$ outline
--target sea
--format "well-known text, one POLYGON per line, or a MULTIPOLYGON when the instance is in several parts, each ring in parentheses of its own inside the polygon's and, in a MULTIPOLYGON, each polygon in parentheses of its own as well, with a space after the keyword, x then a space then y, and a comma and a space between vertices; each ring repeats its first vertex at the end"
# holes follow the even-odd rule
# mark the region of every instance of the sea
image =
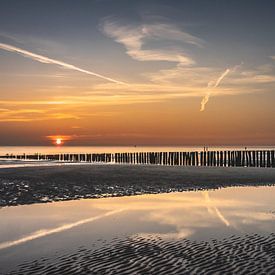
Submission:
POLYGON ((211 150, 215 151, 236 150, 275 150, 275 145, 271 146, 247 146, 243 145, 233 146, 204 146, 198 145, 200 146, 0 146, 0 156, 3 156, 7 154, 33 154, 37 153, 44 154, 75 153, 73 154, 82 153, 107 153, 140 152, 186 152, 203 151, 206 147, 209 151, 211 150))

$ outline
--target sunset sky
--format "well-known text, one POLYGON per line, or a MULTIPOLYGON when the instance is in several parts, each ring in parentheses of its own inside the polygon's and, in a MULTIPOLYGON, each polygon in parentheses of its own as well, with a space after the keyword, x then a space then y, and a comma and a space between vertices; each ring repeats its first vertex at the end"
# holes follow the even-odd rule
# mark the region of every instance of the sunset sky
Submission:
POLYGON ((233 0, 186 1, 182 0, 57 0, 0 0, 0 145, 49 145, 53 137, 62 136, 68 145, 216 145, 275 145, 275 1, 233 0))

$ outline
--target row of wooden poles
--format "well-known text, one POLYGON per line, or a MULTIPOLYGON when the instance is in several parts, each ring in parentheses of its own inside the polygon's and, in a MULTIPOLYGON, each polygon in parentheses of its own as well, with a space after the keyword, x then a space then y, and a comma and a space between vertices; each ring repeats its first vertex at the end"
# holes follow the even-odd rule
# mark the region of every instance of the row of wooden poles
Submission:
POLYGON ((44 160, 68 162, 84 162, 107 163, 134 164, 147 164, 179 166, 210 166, 239 167, 275 167, 275 150, 252 150, 254 151, 245 150, 243 151, 213 151, 191 152, 146 152, 124 153, 100 153, 78 154, 55 154, 47 155, 39 154, 29 155, 25 154, 21 155, 6 155, 0 158, 33 160, 44 160))

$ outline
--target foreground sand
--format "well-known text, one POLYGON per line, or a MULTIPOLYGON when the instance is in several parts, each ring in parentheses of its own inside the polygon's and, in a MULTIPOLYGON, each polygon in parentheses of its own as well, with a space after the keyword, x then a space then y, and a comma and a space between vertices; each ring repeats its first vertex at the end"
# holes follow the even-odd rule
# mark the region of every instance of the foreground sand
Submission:
POLYGON ((275 187, 264 187, 247 187, 225 188, 209 191, 188 192, 90 200, 80 200, 2 208, 0 212, 0 274, 7 274, 157 274, 275 274, 275 218, 274 203, 275 187))
POLYGON ((216 167, 189 167, 142 165, 64 165, 64 166, 4 168, 0 169, 0 206, 16 205, 43 202, 84 198, 96 198, 114 196, 135 195, 149 193, 156 193, 176 191, 182 191, 219 188, 222 187, 244 185, 252 185, 275 184, 275 169, 269 168, 238 168, 216 167))
POLYGON ((31 262, 25 263, 15 272, 11 272, 11 274, 221 274, 225 271, 225 274, 274 274, 275 268, 275 234, 273 233, 266 236, 262 236, 257 234, 241 236, 233 236, 219 240, 213 239, 210 241, 192 241, 187 239, 171 240, 164 240, 159 237, 149 235, 145 237, 139 236, 130 237, 123 239, 115 239, 110 243, 97 250, 90 250, 86 248, 79 248, 74 254, 60 255, 56 255, 55 261, 45 258, 31 262))

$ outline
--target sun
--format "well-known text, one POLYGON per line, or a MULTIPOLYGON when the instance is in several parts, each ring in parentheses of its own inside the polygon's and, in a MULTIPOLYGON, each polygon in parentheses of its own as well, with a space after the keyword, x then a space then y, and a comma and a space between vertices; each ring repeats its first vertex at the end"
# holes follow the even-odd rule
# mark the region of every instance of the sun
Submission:
POLYGON ((52 145, 57 146, 61 146, 66 145, 67 141, 70 141, 72 138, 72 136, 66 135, 50 135, 46 137, 50 140, 50 141, 52 145))
POLYGON ((61 138, 57 138, 55 142, 57 146, 58 145, 61 145, 63 141, 61 138))

